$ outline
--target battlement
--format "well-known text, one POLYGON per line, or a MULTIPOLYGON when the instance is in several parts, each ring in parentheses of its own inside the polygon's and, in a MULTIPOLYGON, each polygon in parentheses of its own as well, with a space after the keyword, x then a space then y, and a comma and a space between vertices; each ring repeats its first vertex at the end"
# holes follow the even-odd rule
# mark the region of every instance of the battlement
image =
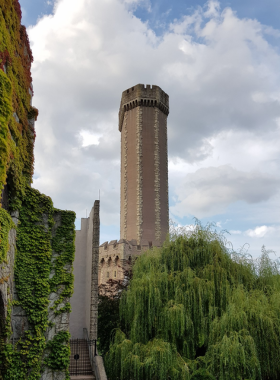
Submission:
POLYGON ((119 131, 121 131, 125 112, 138 106, 151 107, 158 107, 161 111, 167 115, 169 114, 169 97, 159 86, 153 85, 149 85, 139 84, 123 91, 121 101, 119 113, 119 131))
POLYGON ((130 270, 133 262, 145 251, 152 247, 144 245, 137 245, 137 240, 131 240, 122 239, 118 240, 113 240, 109 242, 107 241, 99 246, 99 284, 105 284, 109 280, 124 280, 125 270, 130 270))

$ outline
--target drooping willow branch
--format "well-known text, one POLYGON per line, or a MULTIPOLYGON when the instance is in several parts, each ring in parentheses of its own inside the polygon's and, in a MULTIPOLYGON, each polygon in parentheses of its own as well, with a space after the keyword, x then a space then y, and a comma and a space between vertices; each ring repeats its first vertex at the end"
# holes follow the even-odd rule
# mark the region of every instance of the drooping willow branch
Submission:
POLYGON ((224 234, 217 233, 211 225, 203 227, 197 222, 192 229, 171 235, 170 239, 163 248, 147 252, 138 259, 133 269, 133 277, 127 291, 123 292, 120 302, 120 316, 127 332, 127 336, 118 329, 106 358, 106 366, 110 379, 149 379, 153 380, 178 379, 197 379, 199 373, 204 373, 204 379, 230 380, 235 379, 279 379, 280 370, 280 278, 278 265, 270 259, 267 251, 263 248, 261 258, 257 261, 252 260, 249 256, 236 253, 230 250, 224 234))

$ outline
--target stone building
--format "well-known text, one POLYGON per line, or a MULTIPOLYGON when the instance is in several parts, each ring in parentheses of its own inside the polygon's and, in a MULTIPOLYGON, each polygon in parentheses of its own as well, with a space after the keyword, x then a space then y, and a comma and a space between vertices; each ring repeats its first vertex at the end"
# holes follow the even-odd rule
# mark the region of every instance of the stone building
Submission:
POLYGON ((94 208, 92 208, 88 218, 81 218, 81 230, 76 230, 75 248, 76 246, 74 264, 74 293, 70 300, 72 308, 72 311, 70 315, 70 333, 72 338, 83 338, 83 328, 87 328, 88 332, 90 329, 91 283, 92 248, 93 234, 93 228, 94 208))
POLYGON ((99 283, 103 284, 110 279, 119 280, 124 279, 124 270, 129 268, 134 259, 144 251, 155 246, 162 246, 168 232, 169 222, 168 183, 167 121, 167 117, 169 113, 169 97, 159 86, 139 84, 124 91, 122 95, 119 113, 119 130, 121 134, 121 182, 120 239, 102 243, 99 249, 99 283))
MULTIPOLYGON (((125 276, 125 271, 130 268, 135 258, 148 249, 162 245, 168 232, 169 220, 168 189, 167 123, 167 118, 169 111, 169 96, 158 86, 139 84, 126 90, 122 94, 119 113, 119 130, 121 134, 121 182, 120 227, 120 239, 102 243, 99 248, 99 284, 104 284, 109 280, 123 280, 125 276)), ((75 279, 74 294, 71 300, 72 308, 70 319, 70 332, 74 338, 82 337, 82 327, 89 327, 89 312, 91 280, 90 270, 92 241, 93 208, 88 218, 81 218, 81 231, 76 231, 76 253, 74 265, 74 273, 75 279)))

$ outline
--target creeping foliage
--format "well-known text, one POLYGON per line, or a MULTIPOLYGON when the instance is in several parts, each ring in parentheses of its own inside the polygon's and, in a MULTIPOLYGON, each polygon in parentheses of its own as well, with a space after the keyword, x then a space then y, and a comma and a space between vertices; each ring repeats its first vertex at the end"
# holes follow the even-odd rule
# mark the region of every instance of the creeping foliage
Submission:
MULTIPOLYGON (((69 337, 69 332, 58 332, 51 341, 46 342, 46 331, 51 325, 49 319, 49 297, 52 292, 60 293, 59 297, 52 307, 55 314, 67 313, 70 307, 69 302, 65 302, 73 293, 73 274, 70 268, 74 259, 74 229, 75 213, 70 211, 61 211, 53 208, 52 200, 37 190, 27 187, 24 199, 21 199, 20 222, 17 228, 17 251, 15 261, 15 283, 18 299, 13 301, 13 306, 21 307, 26 314, 28 321, 28 329, 22 332, 22 336, 14 345, 7 340, 5 348, 5 371, 4 380, 10 380, 23 379, 36 380, 40 379, 42 370, 46 366, 55 371, 64 371, 66 378, 70 378, 68 369, 70 356, 69 337), (58 224, 54 230, 54 222, 58 224)), ((10 315, 7 319, 7 338, 11 336, 10 315)))
POLYGON ((118 329, 105 358, 107 371, 110 379, 160 380, 169 379, 206 379, 233 380, 278 379, 280 374, 280 276, 277 264, 271 260, 263 247, 261 259, 256 262, 244 255, 230 251, 223 234, 216 233, 211 226, 203 228, 198 222, 194 229, 183 234, 172 235, 163 248, 147 252, 138 259, 133 270, 133 277, 127 291, 123 292, 120 302, 120 316, 125 326, 126 335, 118 329))
POLYGON ((21 23, 21 14, 20 5, 18 0, 0 0, 0 193, 7 182, 9 186, 10 203, 9 208, 17 211, 20 207, 20 197, 24 195, 26 186, 32 182, 32 178, 34 166, 34 152, 33 152, 35 136, 34 123, 38 114, 38 110, 31 105, 32 88, 31 65, 33 58, 26 29, 21 23))
POLYGON ((1 208, 0 209, 0 263, 1 263, 6 260, 9 247, 9 231, 15 226, 13 222, 11 217, 7 211, 1 208))

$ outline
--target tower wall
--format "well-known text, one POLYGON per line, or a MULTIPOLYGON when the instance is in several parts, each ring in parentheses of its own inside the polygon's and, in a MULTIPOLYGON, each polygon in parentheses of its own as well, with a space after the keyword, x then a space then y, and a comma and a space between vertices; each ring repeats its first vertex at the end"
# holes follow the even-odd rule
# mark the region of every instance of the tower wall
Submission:
POLYGON ((168 208, 168 174, 167 151, 167 118, 169 111, 169 96, 157 86, 146 86, 140 84, 123 92, 119 115, 119 128, 121 134, 121 238, 129 240, 136 239, 138 245, 146 246, 150 244, 157 246, 162 245, 168 231, 169 217, 168 208))

